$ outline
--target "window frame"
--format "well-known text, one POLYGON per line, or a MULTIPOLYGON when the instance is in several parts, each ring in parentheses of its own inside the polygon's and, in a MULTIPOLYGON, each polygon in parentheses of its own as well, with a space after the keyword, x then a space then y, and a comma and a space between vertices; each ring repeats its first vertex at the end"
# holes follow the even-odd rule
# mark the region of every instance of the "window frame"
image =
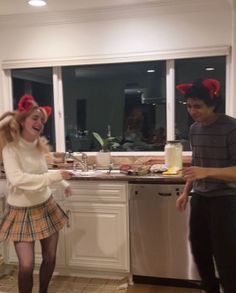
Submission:
MULTIPOLYGON (((92 58, 76 58, 60 59, 56 60, 52 59, 30 60, 7 60, 2 62, 3 97, 2 105, 3 111, 12 110, 13 106, 11 71, 13 69, 33 68, 42 67, 52 67, 53 73, 53 94, 54 98, 55 128, 56 151, 61 152, 65 152, 65 139, 64 116, 63 95, 62 72, 62 67, 64 66, 77 65, 106 64, 115 63, 145 61, 153 61, 166 60, 166 96, 167 140, 173 140, 175 136, 175 83, 175 72, 174 63, 175 59, 209 57, 226 56, 226 96, 225 113, 236 117, 236 115, 230 106, 232 97, 230 80, 231 72, 231 62, 230 53, 231 51, 229 46, 220 46, 218 47, 197 48, 186 50, 171 51, 150 53, 135 55, 125 54, 121 56, 99 56, 92 58)), ((153 156, 159 154, 163 156, 164 152, 149 152, 141 151, 139 152, 115 152, 111 155, 120 156, 153 156)), ((184 152, 184 155, 191 155, 191 152, 184 152)), ((96 152, 87 152, 92 155, 96 152)))

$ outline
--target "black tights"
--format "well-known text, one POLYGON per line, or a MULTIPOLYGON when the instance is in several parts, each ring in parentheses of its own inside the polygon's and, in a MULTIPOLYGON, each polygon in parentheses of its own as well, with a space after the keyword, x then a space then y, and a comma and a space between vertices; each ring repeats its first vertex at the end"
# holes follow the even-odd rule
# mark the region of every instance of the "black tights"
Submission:
MULTIPOLYGON (((18 285, 19 293, 31 293, 33 286, 33 278, 34 262, 35 242, 14 242, 16 253, 18 257, 19 262, 18 285)), ((54 234, 47 238, 40 240, 42 253, 42 262, 40 267, 39 282, 39 293, 47 293, 48 287, 50 281, 55 267, 56 259, 56 254, 58 239, 58 233, 54 233, 54 234)))

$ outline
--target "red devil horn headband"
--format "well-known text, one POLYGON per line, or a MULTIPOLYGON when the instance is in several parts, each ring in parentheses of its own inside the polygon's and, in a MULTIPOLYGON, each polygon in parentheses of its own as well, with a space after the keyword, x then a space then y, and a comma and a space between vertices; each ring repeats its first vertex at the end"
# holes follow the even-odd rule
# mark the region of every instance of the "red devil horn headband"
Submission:
POLYGON ((45 106, 39 107, 35 100, 34 101, 34 97, 30 95, 25 95, 21 97, 18 104, 18 108, 17 111, 20 112, 27 112, 33 107, 38 107, 43 110, 43 112, 47 118, 51 115, 52 109, 50 106, 45 106))
POLYGON ((210 97, 213 98, 214 96, 217 97, 219 96, 220 90, 220 84, 218 80, 212 79, 207 79, 202 81, 203 86, 204 86, 208 89, 210 97))
POLYGON ((187 90, 191 87, 192 87, 193 84, 191 83, 187 83, 189 84, 180 84, 176 86, 177 90, 179 90, 182 94, 186 94, 187 90))

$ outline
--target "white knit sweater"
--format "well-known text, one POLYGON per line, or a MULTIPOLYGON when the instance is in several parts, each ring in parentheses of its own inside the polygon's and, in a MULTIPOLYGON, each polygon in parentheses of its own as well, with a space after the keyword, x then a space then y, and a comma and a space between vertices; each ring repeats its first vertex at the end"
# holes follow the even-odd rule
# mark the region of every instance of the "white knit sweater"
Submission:
POLYGON ((67 182, 63 180, 60 171, 48 172, 46 160, 44 154, 40 152, 36 146, 37 140, 33 142, 28 142, 21 138, 18 143, 10 143, 5 146, 2 153, 4 166, 6 174, 8 189, 7 201, 10 205, 20 207, 28 207, 43 203, 49 198, 52 192, 48 186, 53 183, 61 182, 64 187, 70 186, 67 182))

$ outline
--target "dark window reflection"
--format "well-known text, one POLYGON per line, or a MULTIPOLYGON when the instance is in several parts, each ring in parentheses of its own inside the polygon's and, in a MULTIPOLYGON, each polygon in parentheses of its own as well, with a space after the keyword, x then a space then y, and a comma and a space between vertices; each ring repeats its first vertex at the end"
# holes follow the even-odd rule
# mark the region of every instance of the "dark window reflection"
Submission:
MULTIPOLYGON (((221 88, 222 104, 218 111, 225 113, 225 91, 226 69, 226 56, 221 56, 219 57, 196 58, 188 59, 181 59, 175 61, 175 77, 176 85, 182 83, 190 83, 200 78, 213 78, 219 80, 221 84, 221 88)), ((186 107, 182 97, 176 89, 175 98, 176 96, 175 105, 175 116, 176 126, 175 131, 176 139, 180 139, 183 144, 185 152, 186 151, 190 150, 188 136, 189 126, 194 122, 188 114, 186 107)))
MULTIPOLYGON (((27 69, 16 69, 11 71, 12 75, 13 97, 13 106, 16 110, 20 97, 25 94, 30 94, 34 97, 38 104, 43 106, 45 105, 53 107, 53 89, 52 68, 31 68, 27 69)), ((52 111, 52 115, 45 126, 44 131, 44 136, 48 139, 51 146, 54 151, 55 149, 55 140, 54 117, 54 111, 52 111)))
POLYGON ((166 116, 165 69, 165 61, 157 61, 153 62, 148 62, 126 63, 99 65, 78 66, 62 67, 63 85, 65 126, 66 140, 66 146, 67 150, 76 151, 96 151, 100 149, 91 132, 97 132, 103 137, 107 137, 108 134, 115 138, 116 146, 112 151, 148 151, 163 150, 165 139, 166 116))

